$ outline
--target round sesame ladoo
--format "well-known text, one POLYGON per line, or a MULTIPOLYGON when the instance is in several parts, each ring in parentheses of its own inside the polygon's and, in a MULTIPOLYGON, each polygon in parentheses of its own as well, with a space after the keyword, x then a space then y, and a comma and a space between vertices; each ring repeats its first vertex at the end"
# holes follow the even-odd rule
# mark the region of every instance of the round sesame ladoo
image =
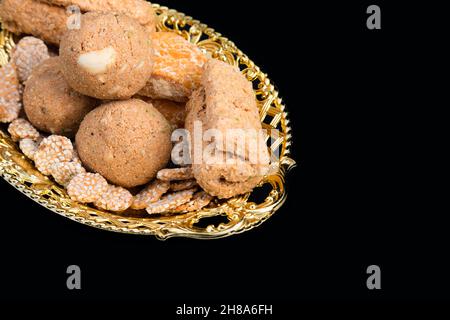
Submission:
POLYGON ((91 111, 82 122, 76 137, 76 144, 80 159, 89 171, 98 172, 113 184, 127 188, 146 184, 153 179, 158 171, 166 166, 170 158, 172 146, 171 141, 171 126, 167 121, 153 106, 137 99, 118 101, 107 103, 91 111))
POLYGON ((94 108, 98 103, 95 99, 82 95, 70 88, 61 73, 60 58, 53 57, 46 60, 34 69, 25 86, 23 101, 26 114, 31 123, 40 130, 49 133, 69 136, 73 137, 78 129, 80 123, 86 114, 94 108))
POLYGON ((83 94, 101 99, 128 99, 143 88, 151 74, 153 65, 151 41, 148 34, 143 26, 133 19, 124 15, 112 13, 88 12, 81 17, 81 28, 66 31, 60 43, 60 56, 62 60, 62 69, 65 79, 73 89, 83 94))

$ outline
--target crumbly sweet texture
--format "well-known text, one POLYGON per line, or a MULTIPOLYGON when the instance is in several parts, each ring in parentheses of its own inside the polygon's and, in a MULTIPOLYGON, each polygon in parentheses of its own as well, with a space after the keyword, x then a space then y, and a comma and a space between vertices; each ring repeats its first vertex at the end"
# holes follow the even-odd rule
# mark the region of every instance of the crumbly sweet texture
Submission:
POLYGON ((57 6, 67 7, 71 5, 75 5, 79 7, 82 12, 94 11, 107 12, 115 12, 126 15, 136 20, 147 29, 148 32, 154 32, 156 24, 156 16, 153 8, 150 2, 142 0, 38 0, 46 3, 57 6))
POLYGON ((124 15, 110 13, 90 12, 81 16, 81 29, 68 30, 63 36, 60 47, 61 68, 65 79, 73 89, 85 95, 101 99, 127 99, 131 97, 144 87, 152 72, 153 65, 151 41, 144 27, 131 18, 124 15))
POLYGON ((12 54, 12 60, 16 67, 19 79, 21 82, 25 82, 29 77, 33 69, 44 61, 50 57, 46 44, 41 40, 37 38, 28 36, 21 39, 17 44, 12 54))
POLYGON ((25 86, 23 99, 25 112, 28 118, 33 125, 40 130, 52 134, 65 135, 72 138, 78 130, 79 125, 87 113, 88 113, 99 103, 95 99, 82 95, 75 91, 68 85, 63 76, 60 66, 61 61, 59 57, 53 57, 46 60, 34 69, 25 86))
POLYGON ((206 147, 206 142, 196 140, 192 134, 191 153, 193 174, 199 185, 208 193, 219 198, 227 198, 251 191, 261 180, 268 168, 269 158, 267 148, 263 143, 263 139, 256 136, 246 136, 246 129, 255 130, 262 130, 255 97, 250 82, 235 68, 225 63, 212 59, 207 62, 202 78, 202 87, 194 92, 186 107, 188 111, 186 119, 186 129, 192 133, 194 132, 194 125, 195 121, 201 121, 203 131, 210 129, 220 130, 225 137, 231 129, 244 129, 244 134, 230 140, 233 148, 229 150, 217 142, 212 153, 203 157, 200 162, 196 158, 195 151, 196 145, 203 146, 203 151, 206 147), (248 142, 242 150, 233 146, 243 140, 248 142), (258 161, 249 162, 250 156, 258 161))
POLYGON ((20 85, 17 73, 13 63, 9 62, 4 66, 0 68, 0 122, 4 123, 8 123, 16 119, 19 115, 21 108, 21 102, 20 85))
POLYGON ((191 189, 192 190, 186 190, 169 194, 163 197, 159 200, 150 204, 146 209, 147 213, 151 214, 155 214, 168 212, 183 204, 188 202, 192 197, 195 190, 191 189))
POLYGON ((56 182, 63 186, 67 186, 70 181, 78 174, 87 172, 80 163, 72 160, 68 162, 58 162, 53 164, 50 168, 50 174, 52 175, 56 182))
POLYGON ((0 4, 0 18, 5 28, 17 34, 23 33, 32 35, 52 44, 59 45, 61 39, 67 28, 67 21, 70 16, 65 7, 74 4, 79 6, 82 12, 91 11, 116 12, 127 15, 139 21, 148 34, 155 31, 156 19, 155 13, 150 3, 142 0, 81 0, 77 1, 55 0, 42 1, 34 0, 2 0, 0 4))
POLYGON ((212 201, 213 197, 204 191, 200 191, 196 193, 195 193, 191 200, 190 201, 175 208, 173 211, 178 212, 187 212, 196 211, 201 209, 205 207, 212 201))
POLYGON ((2 0, 0 4, 0 18, 4 27, 10 31, 19 34, 21 33, 30 34, 52 44, 58 45, 67 27, 66 23, 69 16, 65 8, 51 5, 35 0, 2 0))
POLYGON ((182 167, 184 168, 163 169, 159 171, 158 170, 157 177, 158 179, 164 181, 171 181, 192 179, 193 175, 192 168, 190 167, 182 167))
POLYGON ((36 167, 42 174, 47 175, 51 175, 51 167, 55 164, 59 162, 67 162, 73 160, 73 147, 71 141, 67 138, 62 136, 52 135, 42 140, 40 144, 37 151, 34 155, 34 159, 36 167))
POLYGON ((8 128, 8 132, 9 132, 13 141, 18 141, 21 139, 27 139, 38 140, 40 136, 39 132, 26 120, 21 118, 13 121, 11 123, 8 128))
POLYGON ((76 136, 76 145, 80 158, 85 166, 92 171, 100 173, 113 184, 127 188, 146 184, 153 179, 158 171, 166 166, 170 158, 172 146, 170 139, 171 135, 171 126, 167 121, 153 106, 137 99, 109 102, 95 109, 88 114, 83 121, 76 136))
POLYGON ((142 96, 135 97, 138 98, 146 102, 151 104, 167 119, 174 129, 180 128, 184 128, 184 126, 186 115, 186 103, 177 102, 169 100, 161 99, 153 99, 148 97, 142 96))
POLYGON ((177 181, 171 182, 170 186, 170 190, 174 192, 179 191, 188 190, 186 189, 191 189, 198 186, 198 184, 195 179, 191 179, 189 180, 177 181))
POLYGON ((170 183, 165 181, 155 180, 149 184, 149 185, 136 195, 134 197, 133 202, 131 206, 132 209, 139 210, 147 208, 150 204, 159 200, 160 200, 161 196, 167 192, 170 188, 170 183))
POLYGON ((67 192, 71 199, 83 203, 91 203, 96 201, 106 192, 108 188, 108 184, 106 180, 99 174, 95 173, 80 173, 73 178, 69 183, 67 187, 67 192))
POLYGON ((19 145, 20 150, 24 153, 25 156, 32 160, 34 160, 35 156, 36 151, 37 152, 40 141, 36 141, 27 138, 25 139, 20 140, 19 145))
POLYGON ((94 203, 95 206, 101 209, 118 212, 123 211, 129 208, 133 201, 133 197, 131 193, 127 190, 121 187, 117 187, 115 186, 109 185, 107 189, 94 203))
POLYGON ((208 59, 206 55, 196 46, 174 32, 156 32, 151 35, 154 53, 154 65, 152 75, 148 80, 147 84, 138 94, 156 99, 165 99, 182 102, 186 102, 193 91, 199 87, 204 65, 208 59))

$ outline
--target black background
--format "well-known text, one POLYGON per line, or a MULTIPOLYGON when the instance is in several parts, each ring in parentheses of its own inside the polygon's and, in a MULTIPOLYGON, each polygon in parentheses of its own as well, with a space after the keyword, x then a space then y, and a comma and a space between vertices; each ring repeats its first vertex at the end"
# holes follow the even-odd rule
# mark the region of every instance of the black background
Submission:
POLYGON ((47 211, 17 192, 4 181, 0 181, 2 204, 8 203, 10 207, 1 209, 1 296, 6 299, 109 300, 144 300, 146 305, 159 302, 202 303, 248 302, 269 303, 284 301, 384 301, 418 299, 444 299, 449 297, 446 254, 449 238, 443 211, 437 204, 438 193, 430 179, 438 174, 434 165, 429 164, 431 139, 427 139, 432 97, 425 92, 425 84, 430 84, 436 56, 432 46, 438 30, 440 8, 435 5, 396 1, 396 6, 391 2, 318 1, 294 6, 292 1, 274 1, 268 4, 258 1, 161 1, 161 3, 199 19, 231 39, 261 67, 278 86, 292 121, 294 136, 292 151, 298 165, 288 177, 289 195, 286 204, 267 222, 252 231, 229 238, 212 241, 172 239, 162 242, 153 238, 109 233, 78 224, 47 211), (66 266, 78 264, 82 271, 82 291, 66 290, 66 266), (366 287, 366 267, 372 264, 380 265, 382 274, 382 290, 369 291, 366 287), (379 4, 382 12, 382 30, 366 29, 366 7, 371 4, 379 4))

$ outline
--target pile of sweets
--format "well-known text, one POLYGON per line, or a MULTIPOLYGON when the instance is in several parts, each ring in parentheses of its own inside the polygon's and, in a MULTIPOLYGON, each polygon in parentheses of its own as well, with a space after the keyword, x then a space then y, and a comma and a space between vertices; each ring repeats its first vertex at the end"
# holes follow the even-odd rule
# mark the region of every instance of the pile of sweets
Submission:
POLYGON ((150 3, 143 0, 104 0, 94 1, 72 0, 3 0, 0 4, 0 16, 2 27, 23 36, 12 51, 10 63, 0 68, 0 122, 8 124, 8 131, 25 156, 34 162, 37 169, 43 174, 51 177, 66 190, 72 200, 109 211, 144 210, 151 214, 197 211, 209 205, 214 197, 227 198, 251 191, 262 180, 268 169, 269 156, 263 139, 257 139, 254 146, 242 151, 231 152, 218 143, 214 154, 237 160, 231 163, 209 161, 176 167, 171 161, 172 145, 171 136, 174 129, 185 128, 193 133, 194 121, 202 121, 204 130, 213 128, 225 133, 226 129, 252 129, 261 131, 259 112, 251 83, 235 67, 211 58, 196 46, 174 32, 159 32, 155 29, 157 18, 150 3), (74 27, 67 20, 72 18, 66 7, 76 5, 82 13, 79 25, 74 27), (249 161, 251 154, 259 151, 257 164, 249 161), (56 53, 48 48, 58 48, 56 53))

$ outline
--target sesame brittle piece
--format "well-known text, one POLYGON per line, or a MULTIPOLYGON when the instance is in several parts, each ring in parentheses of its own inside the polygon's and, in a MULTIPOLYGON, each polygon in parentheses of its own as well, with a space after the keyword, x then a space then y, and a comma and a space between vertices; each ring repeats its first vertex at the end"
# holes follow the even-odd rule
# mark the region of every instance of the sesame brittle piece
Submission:
POLYGON ((13 141, 17 141, 21 139, 30 139, 35 141, 39 139, 40 135, 38 131, 35 129, 31 123, 24 119, 20 118, 13 121, 11 123, 8 128, 8 132, 11 134, 11 139, 12 137, 13 141))
POLYGON ((176 212, 187 212, 200 210, 206 206, 212 201, 213 197, 204 191, 200 191, 195 194, 194 195, 190 201, 177 207, 172 211, 176 212))
POLYGON ((62 136, 52 135, 42 140, 34 156, 34 159, 36 167, 42 174, 47 175, 51 174, 50 168, 56 163, 61 162, 67 162, 73 160, 73 147, 71 141, 67 138, 62 136))
POLYGON ((159 200, 163 194, 169 190, 170 186, 169 182, 158 180, 156 180, 151 183, 143 190, 135 196, 132 203, 131 208, 138 210, 145 209, 150 204, 159 200))
POLYGON ((101 209, 112 211, 123 211, 129 208, 133 201, 133 197, 131 193, 126 189, 121 187, 109 185, 106 191, 101 195, 99 199, 94 202, 95 206, 101 209))
POLYGON ((69 183, 67 187, 67 191, 71 199, 83 203, 89 203, 97 201, 108 189, 108 184, 106 180, 99 174, 95 173, 80 173, 73 178, 69 183))
POLYGON ((192 167, 184 167, 183 168, 167 169, 163 169, 157 172, 157 177, 159 180, 168 181, 181 180, 185 180, 192 179, 193 177, 192 167))
POLYGON ((152 214, 156 214, 160 213, 169 212, 179 206, 189 201, 192 197, 195 189, 190 189, 169 194, 163 197, 159 200, 155 202, 150 204, 146 209, 147 213, 152 214))

